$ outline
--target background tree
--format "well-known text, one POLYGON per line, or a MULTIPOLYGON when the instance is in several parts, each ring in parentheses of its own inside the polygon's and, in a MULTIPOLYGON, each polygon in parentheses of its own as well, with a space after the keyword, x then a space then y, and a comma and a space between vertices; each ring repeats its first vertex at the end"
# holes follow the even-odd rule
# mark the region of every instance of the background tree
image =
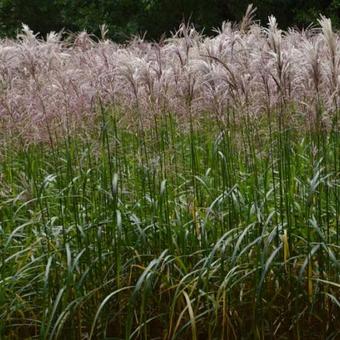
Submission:
MULTIPOLYGON (((124 41, 134 34, 147 32, 147 39, 159 39, 161 35, 177 28, 183 20, 191 20, 199 30, 204 29, 206 33, 212 33, 212 28, 220 26, 221 22, 225 20, 238 21, 243 15, 247 6, 251 0, 116 0, 0 0, 0 36, 13 36, 23 23, 27 24, 34 31, 44 35, 52 30, 58 31, 64 28, 71 31, 79 31, 84 29, 95 34, 99 33, 99 25, 106 23, 111 38, 118 41, 124 41)), ((340 0, 253 0, 253 4, 258 8, 257 17, 263 25, 267 23, 268 15, 272 14, 277 17, 280 27, 285 28, 289 26, 295 26, 300 27, 307 26, 312 22, 316 23, 320 13, 332 18, 334 26, 339 26, 340 10, 340 0)))

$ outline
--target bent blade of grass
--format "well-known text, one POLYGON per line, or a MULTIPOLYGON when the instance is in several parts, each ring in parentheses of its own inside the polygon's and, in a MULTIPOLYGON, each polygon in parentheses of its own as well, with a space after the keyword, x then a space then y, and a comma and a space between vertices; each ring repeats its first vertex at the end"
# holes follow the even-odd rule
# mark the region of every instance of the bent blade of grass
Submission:
POLYGON ((89 340, 91 340, 94 334, 95 326, 99 316, 102 310, 110 299, 114 296, 122 292, 133 288, 133 286, 126 286, 114 291, 107 296, 105 298, 101 303, 99 307, 98 308, 93 321, 89 337, 89 340))
POLYGON ((278 254, 282 247, 282 244, 280 244, 271 254, 267 260, 263 269, 259 283, 257 289, 257 295, 259 296, 261 292, 262 288, 266 275, 274 260, 277 254, 278 254))
POLYGON ((255 226, 256 224, 257 223, 253 223, 249 225, 243 230, 243 231, 238 238, 231 258, 231 263, 234 264, 235 264, 236 256, 242 242, 244 238, 251 228, 255 226))
POLYGON ((42 327, 43 332, 41 335, 43 339, 47 339, 48 333, 50 328, 59 304, 66 288, 64 285, 59 291, 54 302, 51 314, 47 323, 47 324, 46 328, 42 327))
POLYGON ((77 306, 82 302, 83 298, 79 298, 75 300, 74 300, 68 304, 60 314, 53 327, 53 328, 50 333, 49 340, 58 339, 59 339, 59 335, 61 331, 63 326, 71 312, 71 309, 75 306, 77 306))

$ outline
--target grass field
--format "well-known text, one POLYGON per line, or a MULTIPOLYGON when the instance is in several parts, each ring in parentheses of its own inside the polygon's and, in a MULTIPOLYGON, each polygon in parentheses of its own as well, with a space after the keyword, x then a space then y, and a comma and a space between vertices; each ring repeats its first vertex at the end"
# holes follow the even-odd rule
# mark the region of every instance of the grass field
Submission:
MULTIPOLYGON (((211 56, 211 73, 223 73, 225 78, 214 81, 202 77, 202 66, 196 71, 177 61, 167 56, 170 67, 184 82, 163 82, 181 93, 167 92, 145 94, 149 88, 143 77, 129 78, 128 67, 124 64, 116 82, 120 85, 113 104, 107 96, 107 78, 104 88, 97 88, 94 102, 90 100, 89 82, 70 77, 71 88, 80 96, 65 91, 65 104, 48 93, 51 79, 60 79, 62 63, 56 63, 47 74, 44 61, 33 69, 8 68, 2 79, 0 169, 0 339, 322 339, 338 339, 340 335, 340 292, 339 236, 340 212, 339 63, 339 37, 327 28, 328 20, 321 20, 323 30, 310 36, 291 31, 281 44, 294 50, 309 43, 311 64, 290 66, 290 54, 280 53, 282 34, 272 21, 270 29, 261 33, 263 41, 269 41, 266 62, 271 75, 267 80, 251 54, 239 65, 250 68, 247 80, 238 77, 238 64, 230 61, 230 51, 221 59, 211 56)), ((21 42, 3 42, 0 55, 7 60, 5 53, 30 47, 33 59, 49 46, 56 53, 74 53, 68 66, 71 70, 75 58, 88 57, 91 63, 107 48, 113 53, 115 46, 84 39, 87 50, 67 46, 63 52, 57 42, 39 42, 28 31, 21 42)), ((164 47, 168 54, 174 44, 184 54, 183 40, 195 62, 202 45, 211 43, 210 38, 201 41, 187 28, 164 47)), ((255 25, 250 27, 228 28, 216 38, 230 43, 233 35, 243 39, 241 52, 248 53, 243 43, 256 45, 260 27, 255 25)), ((150 45, 137 46, 133 43, 114 53, 136 55, 141 59, 153 56, 150 45)), ((79 77, 86 77, 86 67, 79 77)))

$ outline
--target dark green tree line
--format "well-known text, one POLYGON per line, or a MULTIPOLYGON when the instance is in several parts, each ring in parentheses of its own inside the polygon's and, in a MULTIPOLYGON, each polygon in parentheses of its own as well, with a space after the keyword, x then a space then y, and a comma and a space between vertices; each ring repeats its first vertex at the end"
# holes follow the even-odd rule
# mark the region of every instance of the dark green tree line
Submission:
MULTIPOLYGON (((85 29, 90 32, 98 34, 98 26, 104 23, 108 26, 110 37, 118 41, 122 41, 134 34, 146 34, 148 39, 158 39, 162 34, 176 29, 183 20, 190 20, 200 29, 205 29, 206 34, 211 32, 212 28, 217 27, 225 20, 237 21, 241 19, 250 0, 0 0, 0 35, 5 36, 14 36, 22 23, 28 24, 31 29, 44 35, 52 30, 57 31, 64 29, 72 31, 79 31, 85 29)), ((268 15, 273 14, 277 17, 279 23, 282 28, 290 26, 305 27, 316 21, 320 13, 332 18, 335 27, 339 27, 340 21, 340 0, 252 0, 253 4, 258 8, 257 17, 262 24, 266 24, 268 15)))

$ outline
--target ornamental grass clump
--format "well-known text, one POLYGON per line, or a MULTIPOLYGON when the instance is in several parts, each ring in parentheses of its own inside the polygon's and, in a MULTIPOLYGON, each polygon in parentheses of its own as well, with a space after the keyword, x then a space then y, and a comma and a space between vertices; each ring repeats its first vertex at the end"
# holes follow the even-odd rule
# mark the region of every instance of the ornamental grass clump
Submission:
POLYGON ((158 43, 148 43, 137 37, 126 45, 118 45, 105 38, 105 26, 100 40, 84 32, 67 37, 51 32, 44 41, 40 39, 25 25, 16 40, 2 40, 0 47, 1 70, 0 115, 2 124, 12 131, 19 129, 22 136, 29 141, 45 139, 46 125, 62 131, 77 127, 79 122, 92 121, 97 109, 98 99, 104 104, 118 106, 124 111, 134 110, 137 103, 143 113, 143 120, 148 123, 153 120, 152 116, 172 112, 181 118, 187 116, 189 104, 195 117, 203 113, 230 110, 243 111, 245 106, 251 107, 252 117, 256 119, 267 115, 268 108, 273 111, 283 103, 290 108, 290 124, 309 126, 311 117, 315 116, 315 99, 322 106, 324 125, 333 126, 339 106, 339 34, 333 31, 330 20, 323 17, 319 20, 321 28, 309 28, 302 31, 290 29, 287 33, 280 30, 274 17, 269 17, 268 28, 259 26, 254 19, 254 9, 250 6, 240 26, 224 23, 215 37, 206 37, 196 31, 192 25, 184 25, 170 38, 158 43))
POLYGON ((0 47, 0 339, 7 339, 286 339, 337 339, 340 334, 340 300, 339 227, 340 223, 339 52, 339 34, 333 31, 329 20, 321 16, 319 28, 281 31, 274 17, 270 17, 268 27, 261 27, 254 19, 254 10, 250 6, 241 24, 224 23, 214 37, 205 37, 190 25, 184 25, 169 39, 152 44, 136 38, 126 45, 119 45, 105 39, 106 27, 101 28, 100 40, 84 32, 70 36, 54 33, 41 41, 26 25, 16 40, 1 40, 0 47))

